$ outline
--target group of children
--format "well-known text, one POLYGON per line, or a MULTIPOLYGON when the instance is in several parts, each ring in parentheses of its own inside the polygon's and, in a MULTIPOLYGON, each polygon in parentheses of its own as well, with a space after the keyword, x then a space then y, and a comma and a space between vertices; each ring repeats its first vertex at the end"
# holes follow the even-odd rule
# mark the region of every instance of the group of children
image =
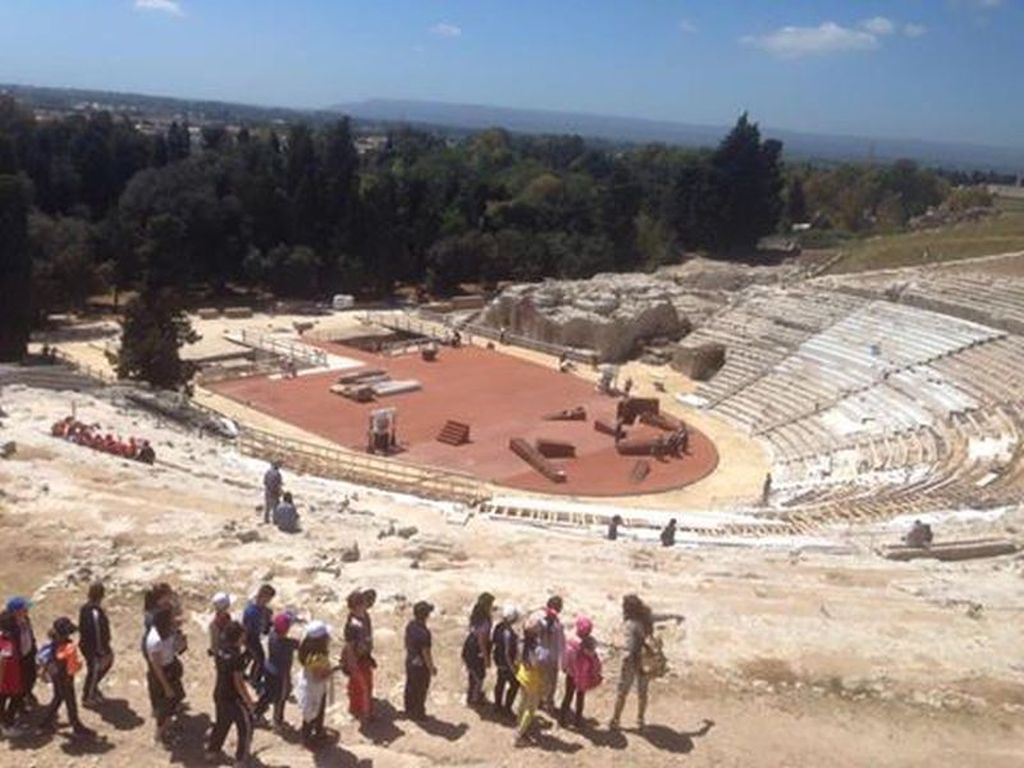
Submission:
POLYGON ((148 464, 153 464, 155 460, 155 451, 147 440, 132 437, 126 440, 109 433, 103 434, 99 425, 87 425, 69 416, 54 423, 51 429, 52 436, 67 440, 79 445, 148 464))
POLYGON ((5 737, 12 738, 25 734, 31 709, 39 704, 34 691, 39 674, 52 685, 52 698, 47 705, 39 708, 40 712, 35 724, 40 731, 52 733, 56 730, 58 713, 62 705, 65 709, 75 737, 92 738, 97 734, 82 723, 79 714, 74 680, 84 665, 86 670, 82 702, 85 706, 97 706, 103 701, 98 686, 112 666, 114 657, 111 647, 109 622, 103 607, 104 587, 97 583, 90 587, 87 600, 81 607, 77 626, 68 616, 56 618, 47 634, 47 641, 39 648, 30 616, 31 601, 23 597, 9 598, 0 614, 0 726, 5 737), (79 644, 73 639, 76 634, 81 635, 79 644))
MULTIPOLYGON (((237 730, 236 766, 249 763, 254 727, 269 726, 277 733, 285 729, 285 706, 293 695, 301 713, 301 744, 315 751, 326 736, 324 715, 336 671, 346 674, 350 714, 364 725, 372 719, 375 662, 371 610, 376 600, 375 590, 355 590, 347 596, 348 613, 341 636, 341 653, 332 655, 332 629, 322 621, 301 621, 292 610, 272 610, 276 590, 265 583, 246 604, 238 620, 231 614, 232 600, 226 592, 213 595, 206 650, 216 675, 213 696, 215 718, 206 747, 209 760, 219 762, 229 730, 237 730), (300 640, 289 634, 295 625, 304 624, 300 640)), ((545 708, 564 727, 582 728, 586 694, 601 684, 604 675, 591 620, 582 614, 575 619, 573 632, 566 636, 561 617, 564 601, 557 595, 524 617, 515 605, 505 605, 496 623, 495 596, 483 592, 473 606, 461 656, 467 671, 466 703, 474 708, 486 705, 485 685, 489 667, 496 668, 492 705, 509 716, 518 697, 517 744, 527 740, 538 709, 545 708), (560 707, 554 704, 560 676, 565 676, 560 707)), ((76 625, 68 616, 54 620, 47 644, 37 649, 26 598, 10 598, 0 616, 0 721, 5 737, 23 733, 38 670, 52 683, 52 700, 41 710, 36 727, 53 732, 60 707, 64 706, 75 737, 92 738, 96 734, 79 719, 74 680, 84 666, 83 706, 101 706, 100 684, 114 663, 109 622, 103 607, 105 589, 98 583, 91 586, 76 625)), ((172 726, 185 701, 183 654, 188 651, 180 600, 169 583, 157 583, 145 592, 141 646, 157 742, 175 739, 172 726)), ((639 697, 638 722, 642 728, 650 677, 660 674, 652 660, 653 624, 649 608, 633 594, 622 600, 627 640, 612 726, 617 729, 626 696, 635 683, 639 697)), ((423 600, 415 604, 405 631, 405 715, 412 720, 424 720, 430 681, 437 674, 428 620, 435 607, 423 600)))
POLYGON ((532 612, 522 620, 522 639, 516 629, 522 617, 519 609, 511 604, 504 605, 497 624, 492 623, 495 598, 491 593, 482 593, 478 598, 469 617, 469 629, 463 645, 462 659, 467 670, 467 705, 474 707, 485 705, 484 685, 488 667, 493 663, 496 673, 493 695, 493 707, 511 717, 516 697, 520 699, 516 740, 518 744, 528 738, 537 710, 542 707, 555 716, 563 727, 568 726, 571 709, 573 727, 582 728, 586 693, 602 683, 602 667, 591 619, 582 615, 576 618, 573 634, 567 638, 561 619, 563 599, 552 595, 543 609, 532 612), (556 709, 554 699, 561 670, 565 674, 564 691, 560 706, 556 709))

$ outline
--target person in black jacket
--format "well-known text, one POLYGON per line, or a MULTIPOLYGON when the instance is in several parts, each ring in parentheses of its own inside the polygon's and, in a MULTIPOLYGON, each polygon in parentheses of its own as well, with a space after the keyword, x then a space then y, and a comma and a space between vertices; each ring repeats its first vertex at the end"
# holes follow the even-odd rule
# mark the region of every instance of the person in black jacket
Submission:
POLYGON ((56 731, 59 707, 63 704, 66 708, 69 721, 76 737, 93 739, 97 733, 84 725, 79 718, 74 687, 74 676, 81 664, 76 647, 71 637, 78 629, 68 617, 61 617, 55 621, 49 633, 50 641, 40 653, 40 661, 52 683, 53 697, 50 704, 44 708, 39 728, 41 732, 52 733, 56 731))
POLYGON ((97 582, 89 586, 87 602, 81 606, 79 616, 80 648, 85 659, 87 670, 83 691, 83 706, 95 706, 103 700, 99 690, 99 684, 112 667, 114 656, 111 646, 110 625, 102 604, 105 594, 105 589, 103 583, 97 582))
POLYGON ((214 692, 215 721, 209 737, 206 754, 208 761, 218 761, 228 732, 233 725, 237 732, 237 745, 235 755, 235 766, 249 765, 253 728, 252 712, 255 703, 246 684, 244 675, 247 659, 243 648, 245 640, 245 628, 240 623, 233 621, 222 632, 220 645, 215 655, 216 681, 214 692))

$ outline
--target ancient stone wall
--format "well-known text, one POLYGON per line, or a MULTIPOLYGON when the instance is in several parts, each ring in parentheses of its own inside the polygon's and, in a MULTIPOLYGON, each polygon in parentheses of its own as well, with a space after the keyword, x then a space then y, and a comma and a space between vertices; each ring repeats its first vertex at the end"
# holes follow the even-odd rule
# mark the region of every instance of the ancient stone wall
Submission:
POLYGON ((490 326, 545 342, 594 350, 604 362, 622 362, 638 354, 646 341, 655 338, 679 339, 691 330, 689 321, 676 310, 675 301, 684 291, 671 281, 638 274, 600 275, 586 281, 546 281, 542 283, 513 286, 505 290, 483 312, 482 321, 490 326))

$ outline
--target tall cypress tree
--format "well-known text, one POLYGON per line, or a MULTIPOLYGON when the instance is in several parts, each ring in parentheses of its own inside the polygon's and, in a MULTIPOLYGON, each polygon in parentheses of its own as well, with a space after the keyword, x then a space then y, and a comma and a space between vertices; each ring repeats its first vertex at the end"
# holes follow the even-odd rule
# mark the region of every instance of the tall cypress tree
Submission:
POLYGON ((29 204, 29 195, 25 184, 20 177, 12 175, 0 175, 0 361, 18 361, 26 354, 32 318, 31 291, 31 260, 27 239, 27 219, 29 204))
POLYGON ((761 141, 758 125, 750 121, 745 112, 713 154, 711 162, 719 206, 720 219, 717 223, 715 243, 720 249, 754 248, 760 238, 774 231, 783 209, 782 190, 784 185, 781 174, 781 142, 774 140, 761 141))
POLYGON ((192 363, 181 360, 179 352, 181 347, 198 339, 183 310, 181 293, 185 288, 184 272, 178 263, 185 235, 184 226, 181 221, 167 214, 159 214, 150 221, 143 241, 137 250, 144 270, 140 294, 127 304, 122 324, 122 337, 118 363, 118 377, 142 380, 162 389, 173 389, 189 381, 195 369, 192 363))

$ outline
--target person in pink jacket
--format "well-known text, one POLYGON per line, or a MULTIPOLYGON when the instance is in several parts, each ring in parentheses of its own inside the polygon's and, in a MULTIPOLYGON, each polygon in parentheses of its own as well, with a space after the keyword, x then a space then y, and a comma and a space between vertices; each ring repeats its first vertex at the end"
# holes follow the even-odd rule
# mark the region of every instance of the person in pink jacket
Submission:
POLYGON ((566 726, 571 702, 575 695, 575 727, 580 728, 583 723, 583 713, 586 692, 595 688, 602 682, 602 665, 596 650, 596 642, 592 634, 593 626, 592 622, 587 616, 581 616, 576 619, 575 636, 568 640, 562 664, 566 677, 564 694, 559 713, 559 722, 562 727, 566 726))

